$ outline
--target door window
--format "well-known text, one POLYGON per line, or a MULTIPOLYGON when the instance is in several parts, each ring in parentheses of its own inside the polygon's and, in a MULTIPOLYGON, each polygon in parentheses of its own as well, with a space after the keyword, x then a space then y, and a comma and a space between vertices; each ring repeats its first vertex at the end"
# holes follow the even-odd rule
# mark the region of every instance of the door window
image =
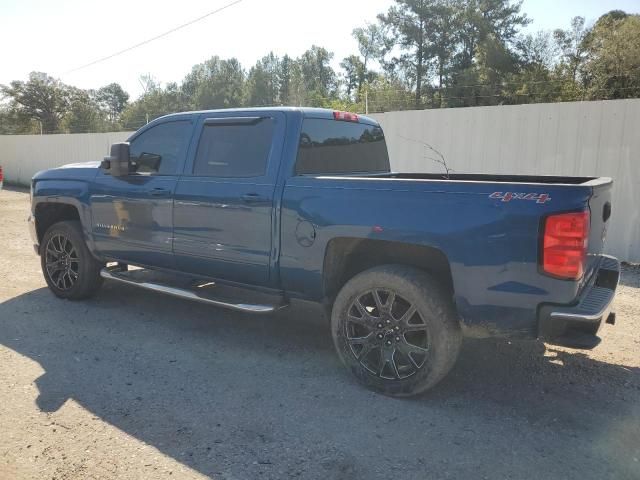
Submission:
POLYGON ((235 178, 258 177, 265 175, 274 131, 274 120, 270 118, 260 118, 252 122, 246 122, 233 124, 217 123, 204 126, 198 148, 193 170, 193 174, 197 176, 205 176, 235 178))
POLYGON ((132 141, 130 147, 130 157, 132 164, 132 171, 136 173, 153 173, 161 175, 170 175, 175 174, 178 167, 185 156, 190 138, 191 128, 191 120, 175 121, 159 124, 145 131, 132 141))

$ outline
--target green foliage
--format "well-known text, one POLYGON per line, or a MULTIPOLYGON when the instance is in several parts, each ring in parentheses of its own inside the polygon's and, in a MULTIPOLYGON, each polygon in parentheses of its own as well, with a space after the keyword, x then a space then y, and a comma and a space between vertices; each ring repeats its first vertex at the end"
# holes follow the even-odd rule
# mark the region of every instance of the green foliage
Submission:
POLYGON ((118 84, 112 84, 102 88, 98 92, 82 90, 65 84, 43 72, 32 72, 26 82, 14 81, 8 86, 1 86, 0 90, 5 98, 9 100, 8 105, 0 116, 3 121, 0 133, 34 134, 43 133, 76 133, 102 131, 118 129, 117 117, 124 107, 128 96, 118 84))
POLYGON ((256 63, 249 72, 247 80, 247 104, 250 106, 267 106, 280 104, 281 62, 279 58, 272 52, 256 63))
POLYGON ((587 32, 585 29, 585 19, 582 17, 574 17, 571 22, 571 28, 567 30, 557 29, 553 32, 555 43, 560 51, 562 63, 561 64, 560 74, 570 78, 574 82, 576 82, 579 68, 584 62, 586 51, 585 39, 587 32))
POLYGON ((635 98, 640 96, 640 15, 629 15, 619 11, 613 11, 600 18, 585 38, 584 42, 586 54, 586 60, 582 68, 582 72, 588 98, 593 99, 606 99, 635 98))
POLYGON ((416 108, 420 107, 422 95, 422 86, 429 74, 430 47, 429 32, 434 29, 433 18, 433 9, 438 0, 397 0, 395 5, 389 8, 388 12, 379 16, 380 23, 388 28, 389 35, 393 36, 394 44, 400 50, 400 54, 390 59, 391 68, 395 69, 406 81, 415 86, 415 100, 416 108))
POLYGON ((69 88, 59 81, 41 72, 31 72, 27 82, 19 81, 12 81, 9 86, 1 86, 3 96, 10 98, 10 104, 16 118, 20 120, 24 127, 32 120, 38 122, 41 126, 43 133, 58 133, 60 129, 60 121, 69 107, 70 99, 69 88))
POLYGON ((332 68, 333 53, 315 44, 297 58, 269 53, 246 70, 236 58, 225 59, 215 56, 194 66, 181 82, 162 85, 151 74, 139 77, 144 93, 131 103, 127 93, 115 82, 95 91, 75 89, 44 73, 32 72, 26 81, 14 81, 0 88, 4 103, 0 105, 0 134, 78 132, 136 129, 159 116, 178 111, 276 105, 313 106, 361 112, 565 101, 640 97, 640 16, 614 10, 603 16, 591 27, 586 27, 584 17, 575 17, 565 29, 524 35, 519 31, 531 21, 521 11, 521 0, 396 0, 387 12, 379 15, 378 22, 354 29, 352 34, 357 43, 357 51, 341 60, 339 73, 332 68))
POLYGON ((239 61, 234 58, 225 60, 215 56, 203 63, 194 66, 183 82, 182 89, 189 100, 191 108, 198 110, 203 109, 216 109, 237 107, 243 105, 245 73, 239 61))
POLYGON ((106 114, 109 121, 113 123, 117 122, 121 114, 127 105, 129 94, 125 92, 119 84, 115 83, 112 83, 99 89, 95 96, 97 102, 99 106, 106 114))
POLYGON ((68 109, 61 122, 62 130, 69 133, 87 133, 91 132, 102 131, 106 125, 101 113, 100 107, 95 99, 88 92, 71 87, 69 89, 69 102, 68 109))
POLYGON ((310 106, 321 107, 327 104, 326 102, 336 98, 338 84, 336 73, 330 65, 333 55, 325 49, 314 45, 301 56, 297 61, 299 72, 299 76, 298 81, 302 82, 301 86, 306 93, 306 97, 310 106))
POLYGON ((129 104, 122 113, 120 123, 125 130, 134 130, 139 128, 150 121, 161 116, 171 113, 189 110, 192 109, 189 99, 182 89, 175 83, 169 83, 163 89, 152 77, 143 77, 140 82, 144 85, 145 92, 139 99, 129 104))
POLYGON ((347 98, 351 98, 354 93, 358 95, 367 75, 366 74, 364 63, 361 60, 357 55, 352 55, 343 59, 340 65, 344 71, 345 91, 347 98))

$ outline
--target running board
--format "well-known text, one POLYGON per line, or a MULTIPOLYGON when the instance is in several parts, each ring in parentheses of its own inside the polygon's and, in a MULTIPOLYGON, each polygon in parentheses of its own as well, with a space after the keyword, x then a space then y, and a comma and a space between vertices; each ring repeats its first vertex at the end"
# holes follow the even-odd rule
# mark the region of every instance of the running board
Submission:
MULTIPOLYGON (((135 273, 144 273, 149 272, 144 270, 122 271, 113 269, 103 268, 100 273, 101 277, 105 279, 112 280, 125 284, 130 285, 176 297, 199 302, 241 312, 256 314, 265 314, 272 313, 286 306, 282 305, 238 303, 230 299, 224 299, 216 298, 209 292, 204 289, 201 292, 190 289, 173 286, 157 282, 152 282, 139 277, 137 279, 135 273)), ((209 283, 202 286, 208 286, 213 284, 209 283)))

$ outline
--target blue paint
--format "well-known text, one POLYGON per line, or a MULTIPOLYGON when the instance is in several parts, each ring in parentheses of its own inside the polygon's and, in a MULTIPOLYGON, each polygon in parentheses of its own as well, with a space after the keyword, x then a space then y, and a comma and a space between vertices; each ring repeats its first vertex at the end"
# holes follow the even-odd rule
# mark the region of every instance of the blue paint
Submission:
MULTIPOLYGON (((158 124, 179 119, 191 120, 192 130, 188 148, 174 175, 134 175, 116 179, 99 169, 96 162, 40 172, 33 179, 32 214, 41 202, 67 203, 78 209, 89 247, 98 258, 172 270, 283 292, 288 296, 321 302, 325 297, 323 277, 326 248, 332 240, 344 238, 375 239, 425 246, 441 250, 450 264, 457 310, 467 324, 491 325, 497 333, 535 335, 538 307, 543 303, 571 304, 598 265, 603 243, 602 233, 606 224, 600 216, 603 205, 610 200, 610 182, 595 180, 570 185, 525 179, 497 182, 458 175, 452 180, 422 178, 418 175, 393 178, 389 175, 319 177, 293 175, 303 118, 334 119, 331 111, 317 109, 269 108, 182 113, 157 119, 134 134, 131 140, 158 124), (224 179, 191 175, 200 136, 205 119, 265 115, 275 118, 274 140, 264 175, 253 178, 224 179), (582 282, 554 279, 539 272, 540 222, 546 214, 592 209, 589 269, 582 282), (516 199, 507 202, 489 196, 495 192, 516 192, 526 194, 548 194, 552 200, 543 203, 516 199)), ((377 125, 375 121, 362 116, 360 122, 377 125)))

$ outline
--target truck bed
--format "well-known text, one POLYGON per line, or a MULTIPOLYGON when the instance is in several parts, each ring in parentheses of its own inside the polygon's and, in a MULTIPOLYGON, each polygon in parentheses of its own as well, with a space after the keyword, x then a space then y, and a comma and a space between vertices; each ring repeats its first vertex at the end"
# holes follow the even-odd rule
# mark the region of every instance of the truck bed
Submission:
POLYGON ((353 175, 359 177, 363 176, 367 178, 386 178, 404 180, 438 180, 468 182, 505 183, 541 184, 564 185, 572 185, 595 186, 603 183, 607 183, 610 179, 602 177, 582 177, 541 175, 510 175, 488 174, 462 174, 452 173, 448 175, 440 173, 400 173, 392 172, 390 173, 353 175))

